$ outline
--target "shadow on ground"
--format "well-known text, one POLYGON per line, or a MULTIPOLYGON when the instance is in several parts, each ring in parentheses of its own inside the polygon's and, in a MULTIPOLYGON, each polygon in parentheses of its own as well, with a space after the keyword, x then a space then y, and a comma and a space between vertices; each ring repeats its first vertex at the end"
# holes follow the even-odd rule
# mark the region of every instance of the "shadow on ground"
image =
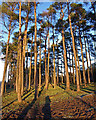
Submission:
POLYGON ((42 111, 44 114, 44 120, 46 119, 49 120, 51 119, 51 114, 50 103, 51 101, 48 95, 45 99, 45 104, 43 108, 42 107, 42 111))

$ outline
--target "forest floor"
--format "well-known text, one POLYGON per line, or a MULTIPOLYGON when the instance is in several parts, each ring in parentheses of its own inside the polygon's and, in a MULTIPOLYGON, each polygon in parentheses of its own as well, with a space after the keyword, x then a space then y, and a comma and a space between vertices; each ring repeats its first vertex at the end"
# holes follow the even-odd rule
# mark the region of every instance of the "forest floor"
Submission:
POLYGON ((23 120, 21 119, 28 120, 35 120, 33 119, 41 120, 45 119, 50 120, 55 120, 60 119, 58 120, 67 119, 88 119, 95 120, 96 116, 96 93, 95 87, 93 83, 89 84, 91 85, 87 85, 86 89, 83 84, 81 87, 81 91, 77 92, 76 89, 76 85, 70 85, 70 89, 72 90, 66 91, 65 88, 65 84, 61 84, 61 85, 56 87, 56 89, 53 88, 53 85, 49 84, 48 90, 45 89, 43 85, 40 92, 39 91, 39 96, 37 100, 34 100, 34 90, 32 87, 30 91, 28 91, 24 92, 24 94, 22 98, 22 102, 20 103, 18 103, 17 98, 17 96, 14 90, 7 92, 2 98, 2 120, 5 119, 9 120, 12 119, 23 120))

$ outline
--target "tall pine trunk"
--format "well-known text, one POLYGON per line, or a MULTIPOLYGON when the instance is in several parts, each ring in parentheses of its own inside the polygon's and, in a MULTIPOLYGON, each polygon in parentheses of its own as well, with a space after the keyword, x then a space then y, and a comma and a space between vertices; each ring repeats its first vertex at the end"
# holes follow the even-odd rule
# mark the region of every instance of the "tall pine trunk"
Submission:
POLYGON ((79 29, 79 37, 81 50, 82 62, 83 73, 84 83, 86 88, 86 83, 88 82, 86 82, 85 69, 84 62, 83 53, 82 44, 80 31, 80 26, 79 29))
POLYGON ((59 54, 58 47, 58 38, 56 42, 57 50, 57 85, 59 82, 59 57, 58 52, 59 54))
POLYGON ((35 38, 34 51, 34 80, 35 84, 34 82, 35 88, 35 99, 39 98, 38 97, 38 84, 37 71, 37 42, 36 44, 37 36, 37 24, 36 11, 36 2, 34 2, 34 10, 35 24, 35 38))
POLYGON ((54 78, 54 87, 55 89, 57 84, 56 83, 56 78, 55 65, 55 54, 54 41, 54 26, 53 29, 53 58, 54 70, 53 74, 54 78))
POLYGON ((76 48, 77 57, 79 69, 79 75, 80 81, 80 85, 82 85, 81 74, 80 69, 80 65, 79 61, 78 52, 76 48))
POLYGON ((88 58, 86 46, 85 37, 83 33, 84 38, 85 48, 86 55, 87 65, 88 78, 88 82, 90 85, 90 74, 88 62, 88 58))
POLYGON ((70 86, 69 75, 68 70, 67 59, 66 50, 65 43, 64 30, 62 28, 62 35, 63 47, 64 51, 63 58, 64 56, 65 65, 66 77, 66 90, 69 90, 70 88, 70 86))
POLYGON ((87 39, 88 51, 89 55, 90 67, 92 80, 93 80, 93 74, 91 62, 91 57, 89 47, 88 39, 87 39))
POLYGON ((41 32, 40 34, 40 41, 39 52, 40 52, 39 55, 39 92, 41 89, 41 32))
POLYGON ((76 74, 77 87, 77 91, 81 91, 80 90, 79 77, 77 64, 76 57, 75 43, 74 37, 72 29, 71 20, 71 18, 69 10, 69 5, 68 0, 67 1, 68 15, 69 21, 71 34, 72 37, 73 49, 75 62, 76 74))
POLYGON ((28 88, 28 47, 27 49, 27 53, 26 56, 27 54, 26 59, 26 91, 28 88))
POLYGON ((72 53, 72 61, 73 73, 73 82, 75 85, 75 78, 74 67, 74 57, 72 53))
POLYGON ((27 44, 27 31, 28 23, 28 19, 30 8, 29 4, 30 4, 28 1, 28 7, 29 9, 26 17, 25 28, 23 42, 23 49, 22 62, 22 82, 21 89, 21 93, 23 96, 24 86, 23 83, 24 85, 25 72, 25 48, 27 44))
POLYGON ((30 62, 29 75, 29 88, 28 88, 30 91, 31 83, 31 78, 32 74, 31 76, 32 71, 31 73, 32 69, 32 50, 33 40, 33 36, 32 34, 32 38, 31 47, 30 54, 31 54, 30 58, 30 62))
POLYGON ((4 91, 4 85, 6 73, 7 68, 7 64, 8 54, 9 45, 10 37, 11 26, 12 20, 12 15, 11 17, 9 26, 8 37, 7 46, 6 51, 6 55, 4 67, 3 77, 1 87, 1 95, 3 95, 4 91))
POLYGON ((50 42, 49 29, 49 17, 48 20, 48 71, 47 69, 48 73, 48 76, 47 74, 48 83, 50 78, 49 73, 49 63, 50 59, 49 61, 50 53, 50 42))
MULTIPOLYGON (((63 41, 63 49, 64 49, 64 54, 63 54, 63 57, 64 57, 64 62, 65 62, 65 71, 66 71, 66 90, 69 90, 70 89, 70 80, 69 80, 68 65, 67 65, 67 53, 66 53, 65 36, 64 36, 64 28, 62 28, 62 41, 63 41)), ((62 9, 62 4, 59 5, 61 6, 61 11, 63 15, 60 17, 61 18, 61 21, 63 19, 64 16, 64 14, 62 9)), ((63 27, 63 26, 62 26, 63 27)))
POLYGON ((47 91, 48 87, 48 84, 47 73, 46 60, 46 42, 47 38, 46 36, 45 43, 45 87, 47 91))
POLYGON ((21 80, 22 76, 21 78, 22 73, 21 68, 22 70, 21 65, 21 60, 22 62, 21 55, 21 2, 19 2, 20 6, 19 4, 19 33, 18 46, 18 64, 19 62, 18 66, 19 64, 18 69, 18 73, 19 71, 18 75, 19 75, 17 83, 18 85, 18 94, 17 92, 18 96, 18 102, 21 102, 22 101, 21 96, 21 80))

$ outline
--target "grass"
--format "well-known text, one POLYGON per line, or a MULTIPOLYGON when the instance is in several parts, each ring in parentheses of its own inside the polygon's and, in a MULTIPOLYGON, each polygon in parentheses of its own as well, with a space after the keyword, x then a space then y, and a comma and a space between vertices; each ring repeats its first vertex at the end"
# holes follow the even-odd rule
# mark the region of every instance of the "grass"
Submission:
MULTIPOLYGON (((70 99, 70 97, 81 97, 85 95, 89 95, 90 93, 94 93, 95 88, 93 83, 92 82, 89 86, 88 84, 86 88, 83 88, 83 84, 81 87, 81 91, 77 92, 78 91, 73 91, 77 88, 76 87, 75 85, 70 85, 70 88, 73 90, 66 91, 65 88, 65 84, 63 84, 59 86, 56 87, 56 89, 53 88, 51 84, 50 83, 47 91, 46 89, 42 87, 41 93, 37 100, 35 101, 35 105, 39 104, 41 106, 42 104, 42 107, 45 103, 45 99, 48 95, 49 97, 51 102, 50 104, 51 106, 54 102, 58 102, 61 101, 65 99, 70 99)), ((22 98, 23 102, 19 103, 18 103, 17 99, 17 95, 15 91, 16 90, 12 90, 9 92, 8 90, 8 93, 4 94, 4 96, 2 98, 2 109, 3 117, 4 117, 11 112, 16 111, 18 111, 18 114, 20 110, 22 111, 24 109, 31 103, 34 98, 34 93, 35 91, 32 87, 31 90, 27 92, 24 93, 24 97, 23 95, 22 98)))

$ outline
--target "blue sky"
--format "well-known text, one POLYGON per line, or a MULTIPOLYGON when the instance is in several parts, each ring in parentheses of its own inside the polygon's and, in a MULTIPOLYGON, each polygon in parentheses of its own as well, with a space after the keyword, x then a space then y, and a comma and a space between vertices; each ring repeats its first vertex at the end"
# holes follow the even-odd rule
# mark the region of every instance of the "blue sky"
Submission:
POLYGON ((39 6, 38 4, 38 7, 37 12, 41 12, 41 13, 47 9, 52 3, 53 2, 41 2, 39 6))

